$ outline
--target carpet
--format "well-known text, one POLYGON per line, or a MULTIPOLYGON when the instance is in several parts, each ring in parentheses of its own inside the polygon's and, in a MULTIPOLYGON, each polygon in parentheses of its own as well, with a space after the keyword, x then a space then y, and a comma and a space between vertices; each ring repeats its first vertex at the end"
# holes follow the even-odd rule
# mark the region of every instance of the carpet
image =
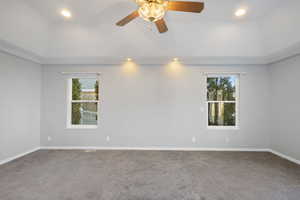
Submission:
POLYGON ((242 152, 203 152, 159 151, 111 151, 51 150, 40 150, 9 163, 0 166, 0 200, 7 200, 300 200, 300 166, 278 157, 270 153, 242 152))

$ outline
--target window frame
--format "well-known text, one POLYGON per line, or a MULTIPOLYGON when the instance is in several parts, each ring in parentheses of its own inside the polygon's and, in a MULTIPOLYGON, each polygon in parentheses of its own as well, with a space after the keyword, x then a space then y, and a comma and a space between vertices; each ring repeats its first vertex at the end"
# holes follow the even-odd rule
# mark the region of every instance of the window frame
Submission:
POLYGON ((240 76, 239 74, 221 73, 215 73, 211 74, 207 74, 205 77, 205 93, 206 113, 206 125, 207 129, 212 130, 239 130, 240 128, 240 115, 239 111, 240 95, 240 76), (208 91, 208 86, 207 82, 208 78, 228 77, 232 77, 233 75, 236 79, 236 94, 235 101, 208 101, 207 95, 208 91), (208 109, 209 103, 223 103, 235 103, 235 126, 217 126, 209 125, 209 107, 208 109))
POLYGON ((97 129, 99 125, 100 104, 100 79, 98 75, 96 76, 73 76, 67 79, 67 129, 97 129), (73 125, 72 122, 72 104, 75 103, 97 103, 97 124, 95 125, 73 125), (73 100, 72 97, 72 90, 73 84, 72 80, 74 79, 96 79, 96 82, 97 80, 99 84, 98 91, 98 100, 73 100))

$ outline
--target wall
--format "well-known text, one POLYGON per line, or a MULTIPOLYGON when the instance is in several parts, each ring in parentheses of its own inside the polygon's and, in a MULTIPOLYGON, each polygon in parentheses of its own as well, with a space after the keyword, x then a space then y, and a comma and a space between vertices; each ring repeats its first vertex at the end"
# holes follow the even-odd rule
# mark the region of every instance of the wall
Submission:
POLYGON ((0 163, 2 161, 39 147, 40 143, 40 110, 41 78, 41 66, 19 58, 5 54, 0 52, 0 89, 1 93, 0 104, 0 163))
POLYGON ((269 92, 268 71, 266 66, 213 67, 185 66, 172 68, 163 66, 149 66, 137 67, 136 71, 127 72, 125 66, 68 66, 48 65, 43 67, 42 122, 41 146, 85 146, 108 147, 189 147, 224 148, 267 148, 269 144, 268 126, 269 106, 269 92), (235 71, 248 72, 241 77, 241 89, 240 111, 241 121, 239 130, 207 130, 205 111, 201 111, 205 106, 205 77, 200 72, 213 70, 218 71, 235 71), (101 94, 102 100, 101 105, 100 126, 96 129, 89 130, 75 129, 66 129, 66 76, 60 73, 66 71, 76 72, 83 71, 101 72, 101 94), (192 144, 192 137, 196 137, 196 143, 192 144), (110 142, 105 141, 107 136, 111 138, 110 142), (48 142, 48 136, 53 140, 48 142))
POLYGON ((271 78, 271 99, 272 105, 271 109, 272 129, 270 137, 271 139, 271 145, 272 149, 289 156, 294 158, 300 160, 300 153, 299 149, 300 145, 300 127, 299 122, 300 110, 299 101, 300 97, 299 88, 300 64, 300 55, 281 62, 274 64, 270 66, 271 78))

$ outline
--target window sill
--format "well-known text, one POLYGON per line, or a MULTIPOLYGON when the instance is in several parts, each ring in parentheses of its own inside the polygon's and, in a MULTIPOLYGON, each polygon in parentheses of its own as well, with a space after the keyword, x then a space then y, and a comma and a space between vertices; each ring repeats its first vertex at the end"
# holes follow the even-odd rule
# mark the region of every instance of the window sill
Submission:
POLYGON ((68 128, 66 129, 96 129, 99 127, 96 125, 71 125, 66 127, 68 128))
POLYGON ((236 126, 208 126, 207 129, 210 130, 239 130, 240 128, 236 126))

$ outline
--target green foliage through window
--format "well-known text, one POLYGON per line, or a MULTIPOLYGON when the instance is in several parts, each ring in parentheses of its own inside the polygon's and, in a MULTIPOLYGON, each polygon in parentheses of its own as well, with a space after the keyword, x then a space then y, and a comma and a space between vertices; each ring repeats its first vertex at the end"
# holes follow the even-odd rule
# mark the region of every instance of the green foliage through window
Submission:
MULTIPOLYGON (((81 87, 81 82, 80 84, 79 79, 72 79, 72 98, 73 100, 77 100, 80 99, 81 87)), ((72 124, 76 125, 80 124, 81 114, 80 109, 80 105, 78 104, 72 104, 72 124)))
POLYGON ((97 79, 87 78, 83 78, 81 79, 77 78, 73 78, 72 81, 72 91, 71 114, 71 124, 74 125, 97 125, 98 117, 98 110, 99 90, 99 83, 97 79))
POLYGON ((237 78, 234 76, 220 76, 216 77, 207 77, 207 91, 208 113, 208 126, 236 126, 236 86, 237 78))

